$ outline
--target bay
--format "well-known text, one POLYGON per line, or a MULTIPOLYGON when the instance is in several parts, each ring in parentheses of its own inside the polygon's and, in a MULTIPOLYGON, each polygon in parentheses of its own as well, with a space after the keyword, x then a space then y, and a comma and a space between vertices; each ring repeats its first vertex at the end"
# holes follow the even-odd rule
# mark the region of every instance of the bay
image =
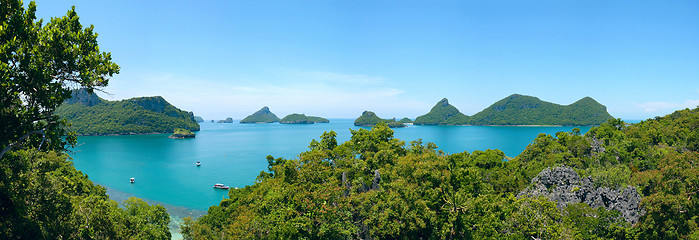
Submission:
MULTIPOLYGON (((276 124, 201 123, 201 130, 194 139, 170 139, 168 134, 114 136, 87 136, 78 138, 78 144, 71 155, 76 168, 89 176, 91 180, 110 189, 111 193, 117 193, 121 196, 134 196, 165 205, 200 212, 207 210, 209 206, 216 205, 227 196, 227 191, 213 188, 214 183, 223 183, 233 187, 242 187, 253 184, 260 172, 267 170, 266 156, 297 158, 298 154, 307 150, 311 139, 318 139, 323 132, 333 130, 337 132, 339 144, 351 137, 350 129, 358 129, 351 119, 331 119, 331 123, 303 125, 276 124), (135 183, 128 182, 131 177, 135 178, 135 183), (195 166, 197 161, 202 162, 201 166, 195 166)), ((433 142, 445 153, 492 149, 500 149, 508 156, 514 157, 523 151, 539 133, 554 134, 560 131, 570 132, 573 126, 411 126, 394 130, 394 136, 406 142, 421 139, 424 143, 433 142)), ((581 126, 581 133, 587 132, 590 127, 581 126)))

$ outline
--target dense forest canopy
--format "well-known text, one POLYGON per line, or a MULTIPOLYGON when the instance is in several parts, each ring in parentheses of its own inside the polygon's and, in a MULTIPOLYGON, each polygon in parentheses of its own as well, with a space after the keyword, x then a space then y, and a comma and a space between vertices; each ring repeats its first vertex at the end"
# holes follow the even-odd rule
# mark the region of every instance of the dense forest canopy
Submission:
POLYGON ((513 94, 495 103, 478 113, 472 116, 468 116, 463 114, 455 107, 449 104, 446 98, 438 102, 427 114, 417 117, 414 123, 417 125, 576 125, 580 126, 585 125, 598 125, 608 120, 613 118, 607 111, 605 106, 600 104, 590 97, 586 97, 572 104, 564 106, 548 102, 542 101, 535 97, 513 94))
POLYGON ((193 131, 197 131, 201 128, 194 118, 193 113, 180 110, 167 102, 164 98, 158 96, 154 97, 141 97, 118 101, 107 101, 99 98, 95 95, 87 93, 84 89, 74 91, 72 98, 56 109, 56 114, 66 119, 71 125, 69 129, 80 135, 140 134, 147 133, 173 133, 177 127, 193 131))
MULTIPOLYGON (((254 185, 229 190, 229 198, 210 208, 208 214, 196 220, 187 219, 182 228, 185 239, 529 239, 686 239, 699 237, 699 200, 694 196, 699 182, 699 128, 699 108, 678 111, 672 114, 631 125, 614 118, 580 136, 579 129, 552 135, 540 134, 517 158, 509 159, 499 149, 448 154, 441 151, 433 144, 418 140, 407 143, 393 137, 393 132, 384 123, 370 129, 351 130, 353 136, 346 142, 338 145, 335 132, 326 132, 317 140, 312 140, 307 151, 300 154, 298 159, 267 157, 268 171, 261 172, 254 185), (594 208, 585 202, 558 204, 555 197, 565 193, 553 185, 541 195, 532 194, 528 189, 547 181, 545 172, 560 172, 560 169, 572 169, 572 178, 584 177, 585 186, 602 194, 614 193, 639 196, 641 209, 629 218, 623 208, 601 198, 598 207, 594 208)), ((568 195, 583 191, 581 186, 566 189, 568 195)))
MULTIPOLYGON (((82 173, 75 169, 65 152, 66 147, 76 144, 75 134, 65 130, 66 122, 53 113, 57 107, 71 97, 71 87, 85 88, 88 94, 107 85, 110 77, 119 72, 119 66, 112 62, 110 53, 100 52, 97 43, 97 34, 93 32, 93 26, 83 28, 74 9, 69 10, 65 16, 54 18, 46 22, 36 19, 36 4, 32 1, 25 6, 20 0, 2 0, 0 4, 0 108, 0 171, 0 239, 170 239, 168 228, 169 216, 162 206, 151 206, 136 198, 127 199, 120 205, 108 198, 103 187, 95 185, 82 173)), ((98 104, 95 99, 87 99, 86 104, 98 104)))

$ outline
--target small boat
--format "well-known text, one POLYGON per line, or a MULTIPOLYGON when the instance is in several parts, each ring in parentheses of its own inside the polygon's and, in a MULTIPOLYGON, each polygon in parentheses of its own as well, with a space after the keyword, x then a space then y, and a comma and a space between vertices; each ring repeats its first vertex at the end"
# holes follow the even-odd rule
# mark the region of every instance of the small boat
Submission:
POLYGON ((200 160, 199 162, 198 160, 196 163, 197 166, 200 166, 201 164, 200 160))
POLYGON ((229 189, 230 187, 226 185, 219 183, 218 183, 213 186, 214 188, 223 189, 229 189))
POLYGON ((130 178, 130 183, 135 183, 135 178, 131 177, 133 178, 130 178))

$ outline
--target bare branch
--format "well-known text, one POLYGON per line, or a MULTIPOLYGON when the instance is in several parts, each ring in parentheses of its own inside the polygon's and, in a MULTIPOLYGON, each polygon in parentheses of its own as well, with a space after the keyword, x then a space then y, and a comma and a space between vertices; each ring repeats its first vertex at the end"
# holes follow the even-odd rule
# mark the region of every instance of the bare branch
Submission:
POLYGON ((32 135, 42 135, 42 142, 39 147, 40 149, 46 139, 46 136, 44 132, 44 129, 41 130, 38 130, 30 132, 27 133, 20 138, 17 142, 9 144, 0 154, 0 158, 1 160, 4 155, 4 154, 13 148, 17 146, 20 146, 25 139, 32 135))

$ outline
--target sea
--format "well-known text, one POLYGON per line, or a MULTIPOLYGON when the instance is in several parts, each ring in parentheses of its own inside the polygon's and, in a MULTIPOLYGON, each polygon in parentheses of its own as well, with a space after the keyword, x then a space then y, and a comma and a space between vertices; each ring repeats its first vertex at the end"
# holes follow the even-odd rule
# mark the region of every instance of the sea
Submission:
MULTIPOLYGON (((129 135, 121 136, 78 136, 78 145, 70 150, 74 165, 94 182, 107 188, 110 198, 120 201, 132 196, 144 199, 148 202, 165 206, 174 220, 172 228, 177 228, 177 221, 186 216, 196 218, 204 214, 210 206, 219 204, 221 200, 227 198, 227 190, 213 188, 213 184, 220 183, 240 188, 253 184, 260 172, 267 170, 266 156, 281 157, 289 159, 297 158, 300 153, 306 151, 312 139, 318 139, 326 131, 336 131, 339 144, 351 138, 350 129, 366 128, 354 126, 353 119, 330 119, 330 123, 306 124, 287 124, 269 123, 251 124, 203 122, 194 139, 170 139, 168 134, 129 135), (134 178, 136 182, 130 183, 130 178, 134 178), (197 161, 201 162, 200 166, 195 165, 197 161)), ((502 150, 509 157, 516 157, 541 133, 553 135, 559 131, 569 132, 576 126, 410 126, 394 129, 394 137, 403 140, 408 146, 410 141, 421 139, 423 143, 432 142, 441 150, 447 153, 492 149, 502 150)), ((589 126, 578 126, 583 134, 589 130, 589 126)))

